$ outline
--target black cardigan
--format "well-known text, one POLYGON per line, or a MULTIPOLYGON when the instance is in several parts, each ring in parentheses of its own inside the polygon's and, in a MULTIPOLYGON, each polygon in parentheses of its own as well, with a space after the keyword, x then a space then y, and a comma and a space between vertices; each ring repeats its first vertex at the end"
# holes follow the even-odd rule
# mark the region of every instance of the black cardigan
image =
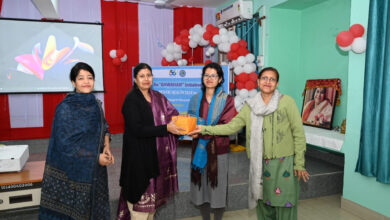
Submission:
POLYGON ((146 190, 149 184, 149 180, 158 176, 159 174, 159 167, 156 146, 156 136, 164 136, 168 135, 167 126, 165 125, 155 126, 153 114, 151 106, 146 100, 141 92, 138 88, 134 88, 127 94, 122 107, 122 112, 125 124, 125 128, 123 138, 122 159, 120 179, 120 185, 126 200, 134 204, 138 202, 143 194, 146 190))

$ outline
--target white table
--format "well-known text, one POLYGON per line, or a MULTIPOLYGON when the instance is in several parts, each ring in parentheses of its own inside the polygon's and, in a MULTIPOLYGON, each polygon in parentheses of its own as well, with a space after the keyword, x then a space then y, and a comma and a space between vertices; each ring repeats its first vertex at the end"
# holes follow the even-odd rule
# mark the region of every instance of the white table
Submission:
POLYGON ((304 126, 305 133, 306 137, 306 143, 312 145, 316 146, 321 147, 335 151, 341 152, 341 149, 344 141, 345 135, 333 130, 329 130, 315 127, 308 126, 304 126))

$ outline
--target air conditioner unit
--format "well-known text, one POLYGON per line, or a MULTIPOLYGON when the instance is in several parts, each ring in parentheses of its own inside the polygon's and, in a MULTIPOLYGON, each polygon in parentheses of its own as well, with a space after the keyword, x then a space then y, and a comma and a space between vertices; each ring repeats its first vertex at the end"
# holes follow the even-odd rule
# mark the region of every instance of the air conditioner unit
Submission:
POLYGON ((253 2, 251 1, 237 0, 237 1, 224 8, 217 12, 216 17, 217 21, 217 25, 221 25, 227 27, 235 24, 247 19, 251 19, 253 16, 253 2))

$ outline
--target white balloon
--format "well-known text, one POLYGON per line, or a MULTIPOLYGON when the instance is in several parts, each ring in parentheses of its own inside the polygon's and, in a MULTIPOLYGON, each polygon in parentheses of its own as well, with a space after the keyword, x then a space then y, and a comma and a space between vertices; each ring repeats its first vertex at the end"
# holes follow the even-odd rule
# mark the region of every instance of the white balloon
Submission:
POLYGON ((253 63, 255 59, 255 56, 253 54, 249 53, 245 56, 245 58, 247 63, 253 63))
POLYGON ((228 31, 227 34, 229 37, 236 36, 237 36, 235 32, 233 31, 228 31))
POLYGON ((174 56, 171 54, 167 54, 167 56, 165 57, 168 62, 170 62, 174 60, 174 56))
POLYGON ((202 26, 200 24, 196 24, 194 27, 194 29, 202 29, 202 26))
POLYGON ((182 66, 182 60, 178 60, 177 62, 178 66, 182 66))
POLYGON ((227 34, 227 29, 226 28, 222 28, 220 29, 219 30, 219 34, 222 35, 227 34))
POLYGON ((201 36, 197 34, 196 34, 192 36, 191 39, 192 40, 197 43, 199 43, 201 40, 201 36))
POLYGON ((109 54, 111 58, 116 58, 116 50, 114 49, 112 50, 110 50, 109 54))
POLYGON ((355 38, 352 43, 351 47, 352 51, 359 54, 365 52, 366 48, 366 40, 364 38, 360 37, 356 38, 355 38))
POLYGON ((254 97, 257 93, 258 92, 257 89, 253 89, 249 91, 248 94, 249 97, 254 97))
POLYGON ((199 43, 200 46, 207 46, 209 43, 210 42, 202 38, 200 42, 199 43))
POLYGON ((182 59, 183 66, 187 65, 188 61, 186 59, 182 59))
POLYGON ((167 53, 168 54, 166 49, 164 49, 161 51, 161 55, 164 57, 166 57, 167 53))
POLYGON ((238 95, 240 90, 239 89, 235 89, 235 93, 237 97, 238 95))
POLYGON ((245 57, 243 56, 239 56, 237 60, 240 65, 244 65, 246 62, 245 57))
POLYGON ((247 89, 242 89, 239 91, 239 95, 242 99, 246 99, 247 98, 249 93, 247 89))
POLYGON ((232 63, 233 68, 234 67, 239 66, 238 62, 236 61, 238 60, 233 60, 232 63))
POLYGON ((121 59, 120 57, 121 62, 123 62, 127 61, 127 54, 125 54, 121 59))
POLYGON ((175 60, 178 60, 182 58, 182 54, 180 53, 174 53, 173 55, 175 60))
POLYGON ((243 70, 242 66, 238 65, 240 66, 236 66, 234 69, 234 73, 237 75, 243 72, 243 70))
POLYGON ((239 41, 240 40, 238 36, 229 36, 229 42, 231 43, 235 43, 239 41))
POLYGON ((224 52, 223 45, 221 42, 219 45, 218 43, 218 50, 222 52, 224 52))
POLYGON ((174 52, 179 53, 177 52, 181 52, 181 46, 175 43, 174 44, 174 52))
POLYGON ((230 44, 226 42, 224 43, 219 44, 222 45, 222 52, 227 52, 225 53, 229 52, 230 48, 230 44))
POLYGON ((255 72, 256 70, 256 64, 255 63, 251 63, 249 64, 251 68, 250 72, 255 72))
POLYGON ((222 35, 220 35, 221 42, 224 43, 228 42, 229 40, 229 39, 228 35, 224 34, 222 35))
POLYGON ((216 50, 212 47, 209 47, 207 51, 211 54, 213 54, 215 51, 216 50))
POLYGON ((197 43, 192 40, 190 40, 189 43, 189 47, 194 48, 198 47, 197 46, 197 43))
POLYGON ((210 57, 210 53, 208 51, 204 54, 208 57, 210 57))
POLYGON ((214 35, 212 39, 214 43, 218 44, 221 43, 221 39, 219 35, 214 35))
POLYGON ((244 72, 249 73, 253 72, 251 71, 252 69, 250 65, 251 64, 245 64, 243 70, 244 68, 244 72))
POLYGON ((194 28, 190 28, 189 32, 191 36, 192 35, 195 33, 195 29, 194 28))
POLYGON ((173 53, 174 51, 174 44, 173 43, 169 43, 166 48, 166 49, 168 53, 173 53))
POLYGON ((345 51, 350 51, 351 49, 351 45, 350 45, 346 47, 343 47, 339 46, 340 50, 345 51))

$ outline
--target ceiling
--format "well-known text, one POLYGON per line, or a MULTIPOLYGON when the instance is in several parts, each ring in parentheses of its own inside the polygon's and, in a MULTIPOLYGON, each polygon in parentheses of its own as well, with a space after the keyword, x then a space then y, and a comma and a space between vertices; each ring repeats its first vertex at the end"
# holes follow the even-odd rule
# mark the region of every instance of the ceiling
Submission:
MULTIPOLYGON (((229 0, 167 0, 168 4, 179 7, 182 6, 197 7, 199 7, 204 8, 202 7, 211 8, 217 8, 217 7, 229 2, 231 1, 229 0)), ((138 2, 148 4, 154 4, 155 0, 128 0, 126 1, 133 2, 138 2)))

